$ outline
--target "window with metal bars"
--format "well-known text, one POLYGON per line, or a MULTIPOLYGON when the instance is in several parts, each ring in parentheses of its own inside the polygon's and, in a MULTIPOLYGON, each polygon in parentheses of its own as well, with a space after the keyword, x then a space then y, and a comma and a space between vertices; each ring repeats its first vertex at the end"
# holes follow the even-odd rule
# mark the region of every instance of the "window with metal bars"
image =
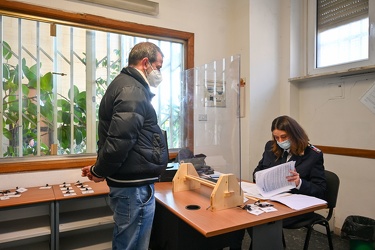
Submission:
POLYGON ((168 132, 169 148, 181 148, 183 133, 181 103, 182 96, 181 73, 184 69, 184 47, 182 41, 171 41, 134 35, 116 33, 62 25, 58 25, 8 16, 0 16, 1 67, 0 74, 3 80, 0 102, 2 109, 3 118, 0 122, 2 129, 0 138, 1 144, 0 157, 20 157, 34 155, 56 155, 91 153, 96 153, 96 130, 98 106, 107 86, 127 63, 127 57, 130 50, 136 43, 147 40, 158 45, 165 55, 162 70, 164 82, 156 89, 151 90, 157 95, 153 99, 153 104, 157 112, 160 126, 168 132))

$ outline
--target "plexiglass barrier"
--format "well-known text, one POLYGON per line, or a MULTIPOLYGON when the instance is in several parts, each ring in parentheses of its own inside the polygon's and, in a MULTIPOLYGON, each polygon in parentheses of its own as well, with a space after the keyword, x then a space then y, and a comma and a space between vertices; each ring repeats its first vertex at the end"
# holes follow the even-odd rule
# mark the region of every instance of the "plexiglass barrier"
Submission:
MULTIPOLYGON (((213 177, 217 177, 216 173, 234 174, 237 178, 241 178, 241 139, 240 116, 240 55, 236 55, 218 60, 184 71, 182 79, 183 79, 185 86, 194 86, 194 96, 188 96, 185 100, 186 106, 193 105, 194 109, 193 116, 194 116, 193 123, 187 126, 193 126, 194 135, 193 152, 196 162, 195 166, 199 174, 208 175, 213 177), (200 157, 204 159, 203 168, 198 164, 202 164, 200 157)), ((189 143, 184 144, 189 146, 189 143)))

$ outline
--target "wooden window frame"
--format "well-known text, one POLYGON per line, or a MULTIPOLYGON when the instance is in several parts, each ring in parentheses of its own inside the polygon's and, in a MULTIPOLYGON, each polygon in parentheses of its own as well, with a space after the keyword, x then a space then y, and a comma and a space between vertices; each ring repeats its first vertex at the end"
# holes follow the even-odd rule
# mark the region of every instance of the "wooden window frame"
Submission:
MULTIPOLYGON (((35 5, 12 1, 4 0, 0 2, 0 14, 20 18, 42 21, 54 24, 62 24, 85 28, 91 28, 96 30, 142 34, 149 36, 156 36, 161 38, 176 39, 184 41, 184 47, 185 53, 184 57, 186 69, 194 68, 194 33, 187 32, 152 26, 117 20, 106 18, 100 16, 83 13, 73 13, 35 5)), ((59 169, 78 168, 85 166, 94 164, 96 159, 96 154, 84 154, 82 155, 46 156, 35 157, 5 158, 0 159, 0 173, 6 173, 30 171, 53 170, 59 169)), ((187 117, 186 129, 187 135, 187 147, 193 151, 194 137, 193 126, 188 126, 193 124, 193 103, 187 103, 186 109, 187 117)), ((169 157, 175 159, 177 152, 171 151, 169 157)), ((188 86, 189 93, 193 94, 194 86, 188 86)))

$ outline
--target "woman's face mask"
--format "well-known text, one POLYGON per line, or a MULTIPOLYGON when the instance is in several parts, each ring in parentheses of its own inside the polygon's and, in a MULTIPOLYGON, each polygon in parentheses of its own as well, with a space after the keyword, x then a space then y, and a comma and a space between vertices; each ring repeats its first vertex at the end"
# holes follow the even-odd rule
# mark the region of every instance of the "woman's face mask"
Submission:
POLYGON ((289 140, 285 140, 282 142, 278 142, 277 140, 277 143, 282 149, 287 150, 290 148, 291 144, 289 140))
POLYGON ((160 71, 158 70, 154 70, 150 62, 149 63, 152 70, 148 75, 147 73, 147 79, 149 82, 150 86, 154 87, 156 88, 162 81, 162 75, 160 71))

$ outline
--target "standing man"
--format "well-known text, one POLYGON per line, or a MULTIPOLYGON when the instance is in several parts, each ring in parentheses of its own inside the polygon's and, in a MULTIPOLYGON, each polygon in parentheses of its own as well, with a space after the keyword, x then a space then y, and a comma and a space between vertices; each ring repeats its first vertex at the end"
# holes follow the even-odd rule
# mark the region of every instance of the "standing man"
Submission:
POLYGON ((150 86, 157 87, 162 80, 160 70, 163 63, 163 54, 158 46, 149 42, 143 42, 134 46, 129 55, 128 67, 122 69, 121 73, 110 84, 100 104, 99 113, 98 136, 99 136, 97 157, 96 164, 82 168, 82 176, 86 176, 91 180, 98 182, 106 180, 110 189, 109 196, 109 204, 114 214, 113 218, 115 223, 113 234, 112 249, 121 250, 144 250, 148 249, 155 209, 154 182, 158 180, 159 176, 166 167, 168 160, 167 146, 161 130, 157 123, 156 112, 151 104, 151 100, 154 94, 150 92, 150 86))

